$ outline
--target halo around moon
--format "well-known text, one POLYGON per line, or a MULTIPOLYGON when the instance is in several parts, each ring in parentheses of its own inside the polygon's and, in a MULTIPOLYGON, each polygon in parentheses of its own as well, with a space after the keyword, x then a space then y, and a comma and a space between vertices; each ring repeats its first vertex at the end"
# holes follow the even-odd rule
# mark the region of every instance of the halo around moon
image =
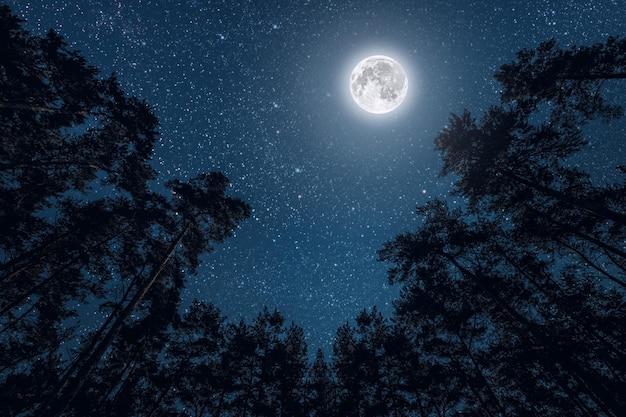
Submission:
POLYGON ((382 55, 374 55, 364 59, 358 63, 352 72, 350 78, 350 91, 353 99, 359 107, 368 112, 376 114, 382 114, 390 112, 394 110, 400 106, 406 97, 408 89, 408 79, 405 71, 401 65, 392 58, 382 55))

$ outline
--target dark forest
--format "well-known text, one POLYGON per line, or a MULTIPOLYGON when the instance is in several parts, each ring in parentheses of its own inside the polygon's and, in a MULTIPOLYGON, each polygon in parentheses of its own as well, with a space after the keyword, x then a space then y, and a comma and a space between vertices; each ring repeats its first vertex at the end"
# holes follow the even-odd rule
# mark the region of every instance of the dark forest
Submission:
POLYGON ((607 83, 626 83, 626 39, 611 37, 599 44, 562 49, 553 40, 519 52, 515 61, 501 66, 494 77, 501 85, 501 101, 476 118, 469 111, 454 115, 433 140, 443 162, 442 175, 454 179, 454 194, 465 203, 454 206, 442 198, 417 207, 415 214, 424 220, 418 228, 393 237, 377 252, 380 261, 389 264, 388 281, 402 288, 392 317, 385 317, 373 306, 338 329, 331 354, 307 352, 304 330, 275 311, 263 309, 253 321, 231 322, 214 305, 199 301, 181 309, 186 277, 195 273, 202 258, 244 226, 252 207, 228 193, 229 181, 221 172, 209 172, 187 180, 165 178, 159 187, 154 185, 159 174, 150 163, 159 125, 148 103, 124 93, 114 75, 104 78, 54 30, 40 38, 23 29, 21 21, 4 5, 0 12, 0 416, 206 416, 415 417, 474 416, 626 416, 626 165, 611 167, 611 181, 597 181, 571 160, 586 149, 585 125, 611 122, 622 117, 622 108, 603 94, 607 83), (84 315, 97 310, 97 319, 84 315))

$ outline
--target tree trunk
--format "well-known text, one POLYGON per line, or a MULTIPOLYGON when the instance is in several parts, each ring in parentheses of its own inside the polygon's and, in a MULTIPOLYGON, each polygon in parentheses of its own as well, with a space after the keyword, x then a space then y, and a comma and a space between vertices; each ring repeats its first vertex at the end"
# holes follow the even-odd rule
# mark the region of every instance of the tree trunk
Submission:
POLYGON ((78 368, 74 377, 67 382, 66 386, 61 386, 49 399, 43 406, 41 410, 43 417, 59 417, 71 403, 86 381, 100 359, 122 329, 125 322, 130 316, 139 303, 143 300, 146 294, 154 284, 169 261, 176 248, 190 228, 192 224, 190 222, 171 244, 157 269, 143 286, 139 288, 136 294, 122 311, 108 332, 102 339, 86 359, 83 364, 76 364, 78 368))
POLYGON ((495 289, 488 285, 482 277, 464 267, 450 254, 443 252, 439 254, 450 261, 460 272, 464 276, 473 280, 475 284, 516 322, 520 324, 531 340, 536 346, 541 348, 545 355, 545 359, 541 366, 547 366, 558 381, 560 386, 567 392, 573 401, 577 401, 579 393, 575 393, 561 377, 557 364, 561 364, 565 371, 578 382, 580 386, 598 408, 602 410, 606 415, 616 417, 626 415, 626 406, 615 400, 616 393, 601 384, 596 375, 592 374, 568 356, 567 352, 552 348, 553 343, 548 335, 538 330, 536 326, 519 313, 500 296, 495 289))
POLYGON ((581 209, 586 211, 598 217, 610 220, 622 226, 626 226, 626 215, 612 211, 604 207, 596 206, 586 201, 578 199, 574 197, 566 195, 561 192, 534 182, 528 180, 519 176, 510 170, 502 169, 501 171, 504 175, 517 182, 540 192, 547 196, 552 197, 560 201, 581 209))

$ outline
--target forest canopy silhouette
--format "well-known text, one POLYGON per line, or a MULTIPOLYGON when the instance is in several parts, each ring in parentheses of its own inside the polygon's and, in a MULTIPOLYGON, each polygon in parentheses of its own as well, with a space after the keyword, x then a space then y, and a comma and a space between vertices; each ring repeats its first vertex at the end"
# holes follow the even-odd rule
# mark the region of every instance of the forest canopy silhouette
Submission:
POLYGON ((626 167, 614 166, 616 182, 597 183, 583 168, 567 162, 586 149, 585 126, 600 119, 609 124, 622 116, 622 108, 604 96, 607 80, 626 79, 626 40, 610 36, 605 43, 562 49, 553 40, 517 54, 516 61, 502 66, 494 76, 502 85, 501 101, 476 119, 469 111, 453 115, 434 141, 443 161, 442 175, 454 175, 454 193, 467 203, 453 208, 443 199, 416 208, 422 226, 390 239, 378 252, 379 260, 390 264, 388 281, 403 286, 392 317, 386 319, 374 306, 337 330, 330 359, 319 350, 310 361, 303 329, 266 307, 253 321, 229 322, 214 304, 198 301, 181 308, 185 281, 215 244, 227 240, 252 212, 248 204, 226 193, 230 181, 220 172, 205 173, 188 180, 166 179, 164 192, 150 185, 159 176, 150 163, 159 125, 148 104, 123 92, 114 76, 103 78, 53 30, 41 37, 29 33, 6 5, 0 9, 0 416, 308 416, 312 417, 575 416, 626 416, 626 167))

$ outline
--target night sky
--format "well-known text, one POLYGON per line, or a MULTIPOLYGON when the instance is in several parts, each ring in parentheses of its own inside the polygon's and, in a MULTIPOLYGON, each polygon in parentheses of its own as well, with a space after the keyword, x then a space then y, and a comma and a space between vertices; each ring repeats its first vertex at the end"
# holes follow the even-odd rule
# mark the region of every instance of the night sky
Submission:
MULTIPOLYGON (((115 71, 124 90, 148 101, 161 121, 161 137, 153 152, 160 183, 175 177, 183 179, 214 170, 225 172, 233 185, 228 195, 240 197, 253 207, 252 218, 244 222, 235 237, 218 246, 187 284, 183 306, 195 298, 216 303, 230 319, 253 318, 265 306, 279 311, 305 329, 310 351, 329 347, 338 326, 374 304, 388 316, 399 289, 386 284, 386 265, 377 262, 376 251, 396 234, 411 230, 421 220, 414 214, 415 206, 436 197, 449 198, 453 178, 439 178, 440 160, 432 145, 434 137, 445 125, 450 113, 469 109, 476 117, 498 100, 498 85, 491 76, 500 65, 514 60, 516 51, 555 37, 562 47, 605 41, 608 35, 624 35, 626 12, 625 0, 513 1, 304 1, 74 1, 8 1, 14 13, 28 20, 24 27, 41 36, 52 27, 106 76, 115 71), (380 53, 400 61, 409 76, 408 99, 397 110, 383 115, 367 114, 352 101, 348 87, 351 70, 363 58, 380 53)), ((583 161, 600 171, 606 162, 593 160, 593 150, 607 145, 598 140, 583 161)))

